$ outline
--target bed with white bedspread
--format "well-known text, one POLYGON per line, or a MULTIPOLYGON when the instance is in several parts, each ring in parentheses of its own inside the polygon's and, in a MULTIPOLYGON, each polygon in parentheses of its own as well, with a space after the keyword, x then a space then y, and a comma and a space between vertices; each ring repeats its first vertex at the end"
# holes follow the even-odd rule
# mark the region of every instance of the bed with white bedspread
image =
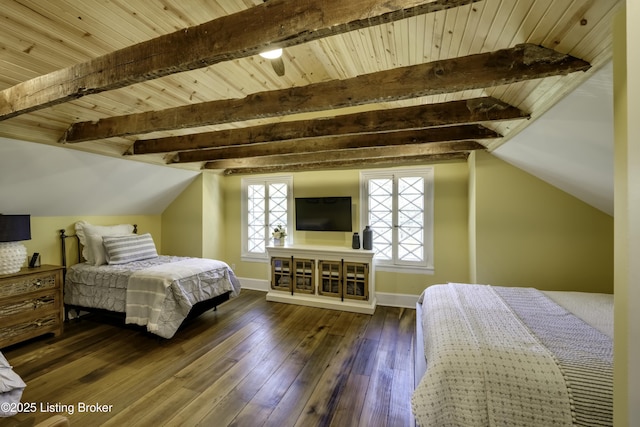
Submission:
POLYGON ((65 242, 68 237, 64 230, 60 230, 63 264, 65 268, 64 301, 66 311, 99 310, 124 314, 126 323, 144 326, 148 332, 170 339, 187 318, 194 317, 239 294, 241 285, 229 265, 222 261, 212 259, 158 255, 151 233, 137 234, 137 226, 133 224, 121 224, 108 226, 94 225, 79 220, 75 225, 79 256, 78 263, 67 268, 65 242))
POLYGON ((69 268, 66 275, 64 301, 68 307, 101 309, 126 314, 126 323, 145 326, 148 331, 164 338, 171 338, 196 304, 227 294, 230 298, 239 294, 240 286, 238 280, 229 266, 221 261, 208 259, 168 256, 159 257, 117 265, 103 265, 95 266, 85 263, 75 264, 69 268))
POLYGON ((418 334, 416 348, 417 385, 412 398, 412 406, 417 424, 421 426, 601 426, 612 425, 612 346, 613 304, 612 295, 571 292, 544 292, 533 289, 450 283, 428 287, 420 297, 417 307, 418 334))

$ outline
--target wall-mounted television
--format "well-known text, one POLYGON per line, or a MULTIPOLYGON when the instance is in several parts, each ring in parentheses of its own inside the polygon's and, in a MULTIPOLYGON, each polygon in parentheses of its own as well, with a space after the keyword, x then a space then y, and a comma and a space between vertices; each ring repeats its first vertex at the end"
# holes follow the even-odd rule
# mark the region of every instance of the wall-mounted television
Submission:
POLYGON ((352 212, 351 197, 318 197, 314 198, 296 198, 295 201, 296 230, 307 231, 337 231, 348 232, 352 231, 352 212))

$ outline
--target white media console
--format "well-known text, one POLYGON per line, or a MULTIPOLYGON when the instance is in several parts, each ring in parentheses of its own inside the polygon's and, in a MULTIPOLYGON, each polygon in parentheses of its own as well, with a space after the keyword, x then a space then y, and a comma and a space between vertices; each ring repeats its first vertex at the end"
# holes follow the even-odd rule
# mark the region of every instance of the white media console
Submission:
POLYGON ((272 301, 370 314, 374 313, 376 305, 374 251, 330 246, 288 245, 286 246, 271 246, 267 248, 271 264, 270 290, 267 295, 267 300, 272 301))

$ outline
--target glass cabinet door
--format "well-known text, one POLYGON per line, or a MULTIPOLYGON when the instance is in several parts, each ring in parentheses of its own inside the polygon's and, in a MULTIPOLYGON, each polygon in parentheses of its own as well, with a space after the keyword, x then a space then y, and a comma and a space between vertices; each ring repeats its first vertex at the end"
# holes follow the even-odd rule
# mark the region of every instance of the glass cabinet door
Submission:
POLYGON ((272 263, 272 274, 271 289, 278 290, 292 291, 292 259, 290 258, 273 257, 271 261, 272 263))
POLYGON ((318 290, 319 294, 329 296, 335 296, 340 297, 342 294, 341 290, 342 278, 342 261, 319 261, 319 283, 318 290))
POLYGON ((344 262, 344 297, 346 298, 364 300, 368 300, 368 264, 364 263, 344 262))
POLYGON ((294 281, 293 279, 294 292, 308 293, 313 294, 315 293, 314 268, 315 260, 294 258, 293 263, 294 281))

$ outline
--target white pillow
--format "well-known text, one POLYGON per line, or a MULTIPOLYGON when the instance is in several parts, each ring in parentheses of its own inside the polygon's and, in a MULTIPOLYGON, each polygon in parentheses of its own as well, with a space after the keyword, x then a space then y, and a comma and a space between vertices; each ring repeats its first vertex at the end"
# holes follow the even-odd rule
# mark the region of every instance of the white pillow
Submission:
POLYGON ((100 265, 106 263, 106 256, 102 247, 102 240, 99 245, 96 242, 88 240, 87 235, 101 236, 115 236, 128 235, 133 234, 134 226, 130 224, 124 224, 108 226, 102 226, 89 224, 85 221, 78 221, 75 225, 76 234, 78 237, 80 242, 83 246, 82 254, 84 258, 89 264, 96 265, 100 265), (97 253, 97 261, 93 251, 98 246, 97 253))
POLYGON ((86 237, 87 242, 87 246, 92 257, 91 261, 87 260, 87 263, 97 266, 107 264, 108 262, 107 256, 107 252, 104 246, 103 241, 103 236, 95 234, 87 234, 86 237))
POLYGON ((107 256, 107 261, 110 265, 115 264, 121 264, 153 258, 158 256, 154 242, 149 232, 141 235, 115 236, 103 236, 103 244, 106 250, 107 256))

